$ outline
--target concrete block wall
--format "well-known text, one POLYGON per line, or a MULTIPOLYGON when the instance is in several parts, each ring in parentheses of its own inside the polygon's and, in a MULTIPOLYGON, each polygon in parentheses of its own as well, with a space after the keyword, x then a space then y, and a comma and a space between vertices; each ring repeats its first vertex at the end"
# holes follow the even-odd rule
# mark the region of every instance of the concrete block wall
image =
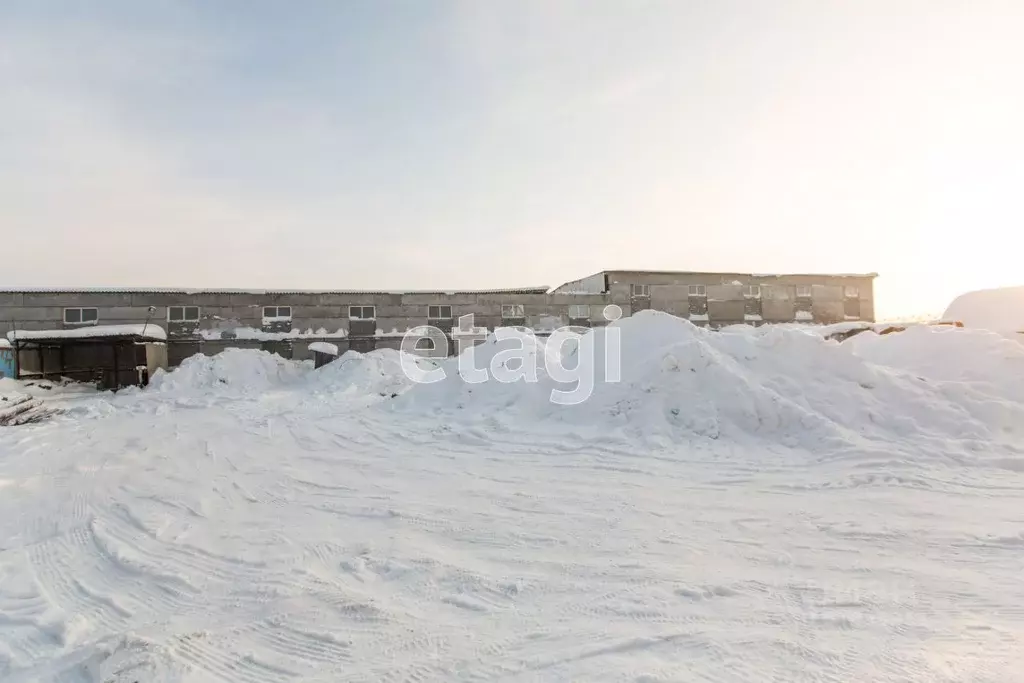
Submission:
POLYGON ((747 304, 744 290, 747 285, 761 285, 761 316, 767 322, 794 322, 797 306, 796 289, 798 285, 811 285, 813 322, 825 324, 846 320, 844 288, 852 285, 859 289, 860 319, 874 321, 873 290, 873 276, 789 275, 755 275, 735 273, 688 273, 629 271, 608 271, 607 276, 609 298, 628 301, 633 284, 647 285, 650 290, 650 307, 686 318, 692 311, 705 310, 699 298, 689 297, 689 285, 704 285, 707 293, 707 313, 713 325, 744 323, 744 311, 757 307, 747 304))
MULTIPOLYGON (((290 329, 336 336, 329 339, 344 351, 350 346, 399 348, 404 331, 428 324, 428 306, 451 306, 452 321, 433 321, 439 325, 458 325, 458 318, 472 313, 474 326, 490 328, 517 323, 539 331, 588 321, 568 319, 570 306, 589 305, 592 326, 608 324, 601 312, 610 304, 618 305, 624 317, 648 307, 682 317, 707 315, 712 326, 744 323, 744 313, 755 309, 744 295, 744 285, 761 284, 760 311, 765 322, 793 322, 797 308, 805 304, 795 296, 797 285, 811 285, 813 321, 823 324, 846 319, 846 286, 857 286, 861 319, 874 320, 873 277, 797 275, 776 276, 723 273, 685 273, 610 271, 586 278, 586 293, 578 283, 546 293, 525 291, 465 292, 195 292, 134 291, 130 292, 70 292, 0 291, 0 335, 15 329, 37 330, 79 326, 62 322, 65 307, 96 307, 100 324, 142 324, 148 320, 179 336, 168 346, 169 364, 175 365, 192 353, 215 353, 227 347, 272 348, 258 341, 232 339, 204 340, 193 334, 194 329, 231 332, 240 327, 262 328, 264 306, 290 306, 293 313, 290 329), (199 306, 200 322, 169 325, 168 308, 174 306, 199 306), (349 306, 375 306, 375 321, 349 321, 349 306), (503 304, 521 304, 524 316, 512 322, 501 318, 503 304), (649 285, 650 297, 632 297, 630 288, 635 284, 649 285), (704 285, 707 297, 689 297, 689 285, 704 285), (607 282, 607 291, 596 291, 607 282)), ((301 360, 310 358, 307 338, 272 347, 301 360)))

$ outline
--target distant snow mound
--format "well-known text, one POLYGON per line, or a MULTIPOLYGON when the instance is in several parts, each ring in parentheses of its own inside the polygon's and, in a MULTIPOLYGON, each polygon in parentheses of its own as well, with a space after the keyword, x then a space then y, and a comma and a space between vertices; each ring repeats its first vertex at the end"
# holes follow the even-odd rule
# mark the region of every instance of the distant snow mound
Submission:
POLYGON ((181 394, 217 392, 247 392, 267 390, 297 383, 308 373, 308 368, 301 364, 262 350, 228 348, 213 356, 198 354, 191 356, 170 372, 159 370, 155 373, 149 385, 149 390, 165 393, 181 394))
POLYGON ((1024 286, 982 290, 966 293, 956 298, 949 306, 944 314, 943 319, 961 321, 966 327, 986 329, 1003 333, 1015 333, 1024 331, 1024 286))
POLYGON ((1024 391, 1024 344, 989 330, 922 325, 909 327, 899 334, 878 335, 866 333, 855 336, 846 342, 858 356, 874 364, 901 369, 931 380, 995 384, 1005 389, 1018 388, 1024 391))

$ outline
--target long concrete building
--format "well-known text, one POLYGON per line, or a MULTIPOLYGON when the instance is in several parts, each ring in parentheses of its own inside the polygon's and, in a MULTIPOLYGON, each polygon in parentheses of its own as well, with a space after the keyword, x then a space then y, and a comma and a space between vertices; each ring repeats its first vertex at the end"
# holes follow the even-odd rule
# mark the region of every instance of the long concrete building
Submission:
POLYGON ((427 325, 443 330, 451 337, 480 335, 499 326, 521 326, 543 333, 564 325, 591 326, 606 324, 605 307, 614 303, 623 316, 649 309, 664 311, 713 328, 729 325, 797 322, 825 324, 849 320, 874 321, 873 282, 877 274, 761 274, 618 270, 601 272, 551 289, 546 287, 456 291, 373 291, 132 289, 116 288, 78 289, 0 289, 0 331, 66 329, 94 325, 156 324, 167 331, 170 366, 195 353, 213 354, 228 347, 264 348, 298 360, 310 357, 307 347, 313 341, 329 341, 345 349, 365 351, 384 346, 397 348, 407 330, 427 325), (471 330, 462 317, 472 314, 471 330))

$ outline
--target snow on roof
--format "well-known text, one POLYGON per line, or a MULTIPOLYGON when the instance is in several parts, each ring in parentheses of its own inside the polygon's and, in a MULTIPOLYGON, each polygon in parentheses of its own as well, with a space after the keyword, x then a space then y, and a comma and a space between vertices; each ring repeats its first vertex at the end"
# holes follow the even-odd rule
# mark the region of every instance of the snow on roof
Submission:
POLYGON ((11 347, 10 343, 7 339, 1 338, 0 339, 0 348, 9 348, 11 347))
POLYGON ((309 352, 322 353, 335 356, 339 355, 339 350, 337 345, 326 342, 314 342, 308 345, 309 352))
POLYGON ((154 324, 144 325, 99 325, 68 329, 48 330, 15 330, 8 333, 7 338, 12 341, 30 341, 64 339, 88 339, 114 337, 139 337, 150 340, 166 340, 166 331, 161 327, 154 324))

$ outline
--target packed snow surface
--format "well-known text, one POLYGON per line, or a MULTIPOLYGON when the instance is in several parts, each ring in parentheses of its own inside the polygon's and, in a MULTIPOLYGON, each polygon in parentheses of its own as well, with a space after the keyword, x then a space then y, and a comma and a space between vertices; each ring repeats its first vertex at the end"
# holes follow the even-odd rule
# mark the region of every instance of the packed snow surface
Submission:
POLYGON ((211 358, 193 357, 143 390, 85 394, 46 424, 0 429, 0 681, 392 681, 1012 681, 1024 672, 1024 346, 987 332, 923 326, 885 337, 866 332, 840 344, 800 326, 705 330, 666 314, 643 313, 565 343, 490 337, 461 360, 425 361, 391 351, 349 352, 319 369, 259 351, 228 351, 211 358), (592 368, 597 380, 587 401, 552 404, 552 390, 572 394, 573 383, 555 361, 592 368), (536 381, 503 382, 519 372, 536 381))

